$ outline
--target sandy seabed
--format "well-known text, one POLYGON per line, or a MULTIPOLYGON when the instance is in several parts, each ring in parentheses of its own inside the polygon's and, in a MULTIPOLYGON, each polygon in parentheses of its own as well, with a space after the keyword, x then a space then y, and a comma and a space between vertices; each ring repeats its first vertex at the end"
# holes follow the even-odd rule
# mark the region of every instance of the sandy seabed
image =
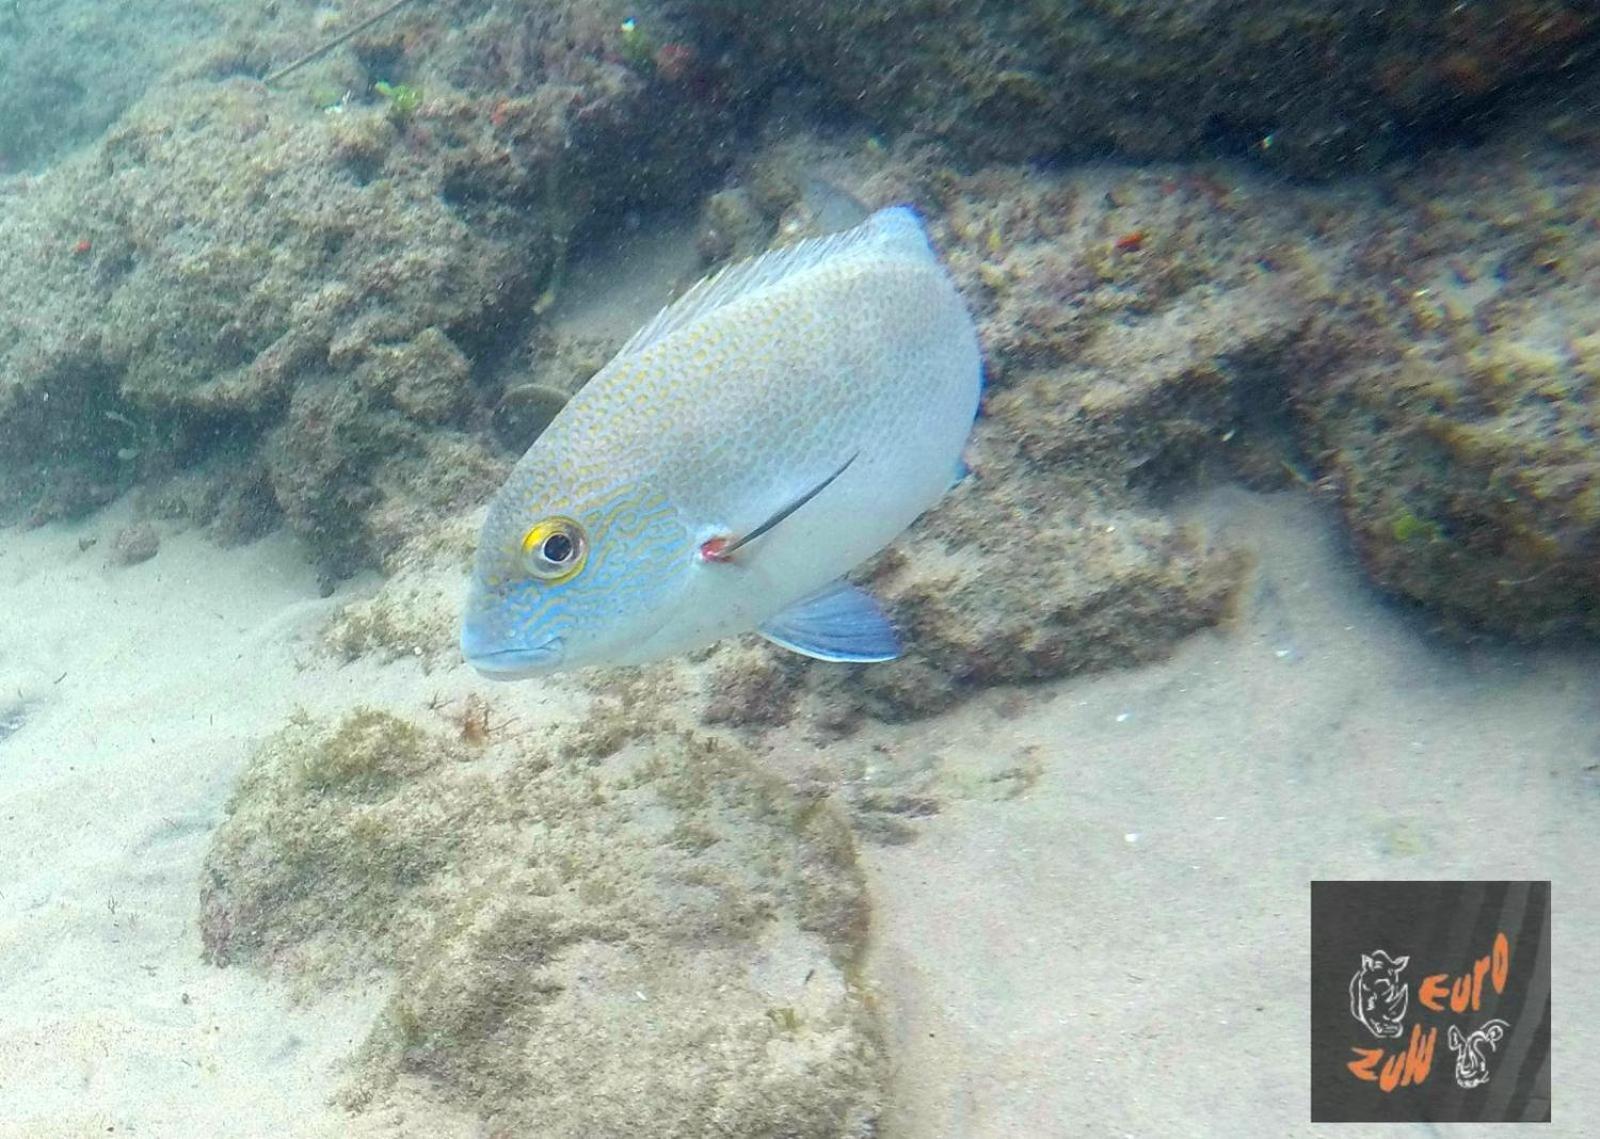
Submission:
MULTIPOLYGON (((933 757, 950 786, 1008 756, 1026 760, 1037 777, 1015 798, 953 797, 904 844, 863 847, 875 911, 869 975, 882 994, 895 1068, 881 1134, 891 1138, 1307 1134, 1309 886, 1317 878, 1548 878, 1554 880, 1554 1124, 1540 1134, 1583 1136, 1600 1110, 1600 1077, 1588 1061, 1600 1044, 1599 894, 1591 887, 1600 854, 1600 655, 1589 649, 1463 648, 1429 639, 1425 618, 1372 597, 1323 512, 1306 498, 1218 491, 1189 509, 1218 535, 1257 551, 1259 570, 1232 626, 1191 638, 1160 665, 981 697, 943 718, 871 730, 838 746, 933 757)), ((288 538, 225 552, 190 534, 168 535, 155 559, 126 569, 109 565, 106 540, 125 519, 119 507, 80 524, 0 533, 0 1133, 2 1137, 351 1135, 352 1120, 327 1102, 383 995, 376 986, 304 1006, 248 971, 204 964, 196 921, 199 867, 234 781, 253 748, 298 706, 319 715, 366 703, 409 710, 482 687, 464 668, 334 661, 317 646, 322 624, 350 594, 318 599, 315 576, 288 538)), ((531 683, 508 691, 525 722, 556 713, 563 697, 531 683)), ((803 744, 780 737, 770 759, 781 770, 803 764, 803 744)), ((1451 1134, 1456 1128, 1421 1125, 1364 1129, 1376 1135, 1451 1134)))

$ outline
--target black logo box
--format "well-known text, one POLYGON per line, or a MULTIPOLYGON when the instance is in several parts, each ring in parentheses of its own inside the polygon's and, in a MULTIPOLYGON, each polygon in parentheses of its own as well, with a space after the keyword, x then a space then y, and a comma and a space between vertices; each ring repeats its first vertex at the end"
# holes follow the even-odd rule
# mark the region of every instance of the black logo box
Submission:
POLYGON ((1312 1122, 1550 1121, 1551 883, 1547 882, 1375 881, 1321 881, 1311 885, 1311 1112, 1312 1122), (1410 1052, 1412 1061, 1392 1060, 1403 1084, 1388 1091, 1351 1071, 1352 1062, 1377 1077, 1386 1062, 1410 1052), (1459 984, 1458 997, 1477 991, 1478 1007, 1454 1012, 1448 993, 1459 984), (1495 941, 1504 933, 1503 990, 1496 991, 1495 941), (1434 1031, 1431 1061, 1422 1080, 1418 1044, 1426 1041, 1434 1031), (1442 999, 1436 982, 1425 990, 1428 977, 1446 976, 1442 999), (1378 1035, 1394 1031, 1395 1012, 1404 1007, 1398 1035, 1378 1035), (1360 1004, 1366 1023, 1352 1009, 1353 1002, 1360 1004))

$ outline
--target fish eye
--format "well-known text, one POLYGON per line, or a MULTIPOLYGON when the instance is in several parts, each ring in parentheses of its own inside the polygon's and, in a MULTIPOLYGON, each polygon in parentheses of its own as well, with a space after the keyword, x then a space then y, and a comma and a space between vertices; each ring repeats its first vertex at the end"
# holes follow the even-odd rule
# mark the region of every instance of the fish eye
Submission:
POLYGON ((535 524, 525 535, 521 544, 525 563, 530 573, 541 580, 555 584, 571 579, 582 569, 587 557, 587 540, 583 528, 574 520, 564 517, 552 517, 535 524))

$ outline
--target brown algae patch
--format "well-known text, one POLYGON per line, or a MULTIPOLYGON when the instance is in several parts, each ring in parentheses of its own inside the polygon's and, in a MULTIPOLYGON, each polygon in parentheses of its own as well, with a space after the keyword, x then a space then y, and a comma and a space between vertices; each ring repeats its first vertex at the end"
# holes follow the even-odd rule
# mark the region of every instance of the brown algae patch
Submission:
POLYGON ((683 732, 603 733, 604 756, 579 736, 515 734, 473 748, 380 710, 358 709, 333 724, 299 718, 263 745, 238 787, 204 866, 201 926, 206 955, 214 964, 252 967, 286 981, 306 1000, 329 988, 376 977, 392 985, 389 1001, 354 1057, 343 1101, 352 1110, 432 1119, 443 1129, 489 1120, 506 1135, 843 1136, 871 1134, 885 1066, 872 1008, 855 975, 867 926, 867 905, 849 825, 829 800, 795 793, 740 746, 683 732))

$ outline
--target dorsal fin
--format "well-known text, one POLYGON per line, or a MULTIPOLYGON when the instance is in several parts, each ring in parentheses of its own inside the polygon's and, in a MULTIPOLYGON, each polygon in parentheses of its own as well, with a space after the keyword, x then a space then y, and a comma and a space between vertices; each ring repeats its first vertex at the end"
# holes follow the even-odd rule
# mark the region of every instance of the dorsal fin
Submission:
POLYGON ((617 353, 618 358, 633 354, 741 297, 758 291, 823 263, 881 245, 909 256, 933 257, 920 222, 910 208, 896 207, 879 211, 855 228, 811 239, 728 266, 698 282, 635 333, 617 353))

